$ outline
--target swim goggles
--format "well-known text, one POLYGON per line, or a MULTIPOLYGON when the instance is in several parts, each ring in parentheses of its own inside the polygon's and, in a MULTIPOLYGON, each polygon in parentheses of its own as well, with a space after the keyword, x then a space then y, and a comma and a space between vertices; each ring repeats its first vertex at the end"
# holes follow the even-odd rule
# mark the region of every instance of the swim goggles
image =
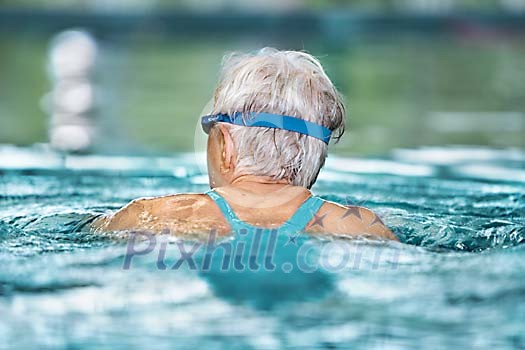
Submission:
POLYGON ((321 125, 294 117, 282 115, 259 112, 261 113, 252 112, 248 113, 236 112, 231 115, 224 114, 206 115, 201 118, 201 125, 205 133, 208 134, 211 128, 215 123, 220 122, 236 125, 252 127, 263 127, 279 129, 290 131, 310 136, 319 139, 328 144, 331 136, 331 130, 321 125), (243 118, 243 114, 248 117, 250 118, 243 118))

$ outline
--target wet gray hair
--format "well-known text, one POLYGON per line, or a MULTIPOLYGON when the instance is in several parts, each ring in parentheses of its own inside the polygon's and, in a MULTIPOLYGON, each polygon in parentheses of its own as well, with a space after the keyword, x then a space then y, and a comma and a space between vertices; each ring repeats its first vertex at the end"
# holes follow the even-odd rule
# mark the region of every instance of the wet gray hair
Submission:
MULTIPOLYGON (((222 113, 230 115, 236 112, 263 112, 293 116, 320 124, 332 130, 332 139, 338 140, 344 132, 345 118, 345 108, 340 95, 317 59, 305 52, 293 51, 281 51, 271 48, 265 48, 257 52, 248 54, 234 53, 224 57, 219 81, 214 93, 213 114, 222 113)), ((326 158, 328 145, 316 138, 285 130, 261 127, 248 127, 229 125, 230 132, 237 151, 236 175, 251 174, 270 177, 274 180, 286 179, 289 184, 309 188, 314 184, 326 158)))

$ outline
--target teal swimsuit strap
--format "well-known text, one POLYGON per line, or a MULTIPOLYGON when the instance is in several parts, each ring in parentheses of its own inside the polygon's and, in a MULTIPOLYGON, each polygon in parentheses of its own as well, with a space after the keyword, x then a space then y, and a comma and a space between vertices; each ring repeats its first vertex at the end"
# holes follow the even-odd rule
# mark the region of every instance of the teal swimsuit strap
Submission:
POLYGON ((294 227, 299 231, 303 231, 311 220, 314 217, 325 202, 324 200, 319 197, 312 195, 300 206, 292 216, 292 217, 287 220, 284 225, 289 225, 294 227))
MULTIPOLYGON (((303 231, 306 226, 311 220, 325 202, 324 200, 316 196, 310 196, 284 224, 279 229, 284 228, 293 229, 296 231, 303 231)), ((215 202, 233 230, 246 229, 256 229, 259 227, 246 223, 238 218, 231 207, 222 196, 213 190, 211 190, 204 193, 207 195, 215 202)))
POLYGON ((206 192, 205 194, 209 196, 216 204, 219 208, 225 218, 228 222, 232 230, 236 230, 240 228, 245 228, 241 227, 243 222, 237 217, 233 210, 223 197, 213 190, 213 189, 206 192))

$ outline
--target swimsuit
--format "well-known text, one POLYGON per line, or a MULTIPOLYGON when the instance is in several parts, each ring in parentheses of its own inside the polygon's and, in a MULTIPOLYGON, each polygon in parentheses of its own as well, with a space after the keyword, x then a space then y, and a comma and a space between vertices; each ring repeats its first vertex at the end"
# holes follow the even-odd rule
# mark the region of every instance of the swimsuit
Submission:
POLYGON ((300 235, 325 201, 319 197, 311 196, 303 202, 292 216, 283 225, 273 228, 265 228, 252 225, 239 219, 225 199, 215 191, 205 192, 217 205, 230 226, 234 239, 215 246, 218 248, 211 251, 212 257, 210 268, 201 273, 212 288, 214 294, 233 303, 246 303, 260 309, 269 310, 282 303, 306 301, 322 297, 334 288, 332 276, 324 271, 318 262, 320 251, 314 240, 310 240, 308 235, 300 235), (237 269, 235 261, 243 266, 237 269), (227 268, 222 267, 226 260, 227 268), (230 244, 232 249, 226 249, 230 244))
MULTIPOLYGON (((316 196, 309 196, 296 211, 285 223, 280 226, 271 229, 283 233, 291 234, 294 233, 304 231, 307 225, 325 202, 324 200, 316 196)), ((214 190, 211 190, 205 193, 215 202, 230 225, 232 232, 238 233, 242 230, 253 232, 257 230, 271 230, 269 228, 265 228, 252 225, 239 219, 225 199, 214 190)))

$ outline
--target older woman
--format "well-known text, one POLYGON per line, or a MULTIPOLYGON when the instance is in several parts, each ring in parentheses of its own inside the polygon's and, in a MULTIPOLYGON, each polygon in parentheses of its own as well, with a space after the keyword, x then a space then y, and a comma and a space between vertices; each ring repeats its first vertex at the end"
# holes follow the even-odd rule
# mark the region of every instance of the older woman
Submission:
POLYGON ((337 140, 344 133, 345 111, 340 96, 317 59, 304 52, 282 51, 266 48, 254 54, 233 54, 225 59, 219 82, 215 90, 212 114, 202 117, 202 127, 208 135, 207 158, 211 191, 201 194, 179 194, 153 198, 136 199, 114 214, 97 220, 94 226, 102 230, 143 230, 181 234, 213 231, 222 235, 260 228, 291 232, 324 233, 355 236, 364 235, 390 239, 396 239, 391 232, 371 210, 362 207, 344 206, 313 196, 310 190, 325 162, 330 138, 337 140))

